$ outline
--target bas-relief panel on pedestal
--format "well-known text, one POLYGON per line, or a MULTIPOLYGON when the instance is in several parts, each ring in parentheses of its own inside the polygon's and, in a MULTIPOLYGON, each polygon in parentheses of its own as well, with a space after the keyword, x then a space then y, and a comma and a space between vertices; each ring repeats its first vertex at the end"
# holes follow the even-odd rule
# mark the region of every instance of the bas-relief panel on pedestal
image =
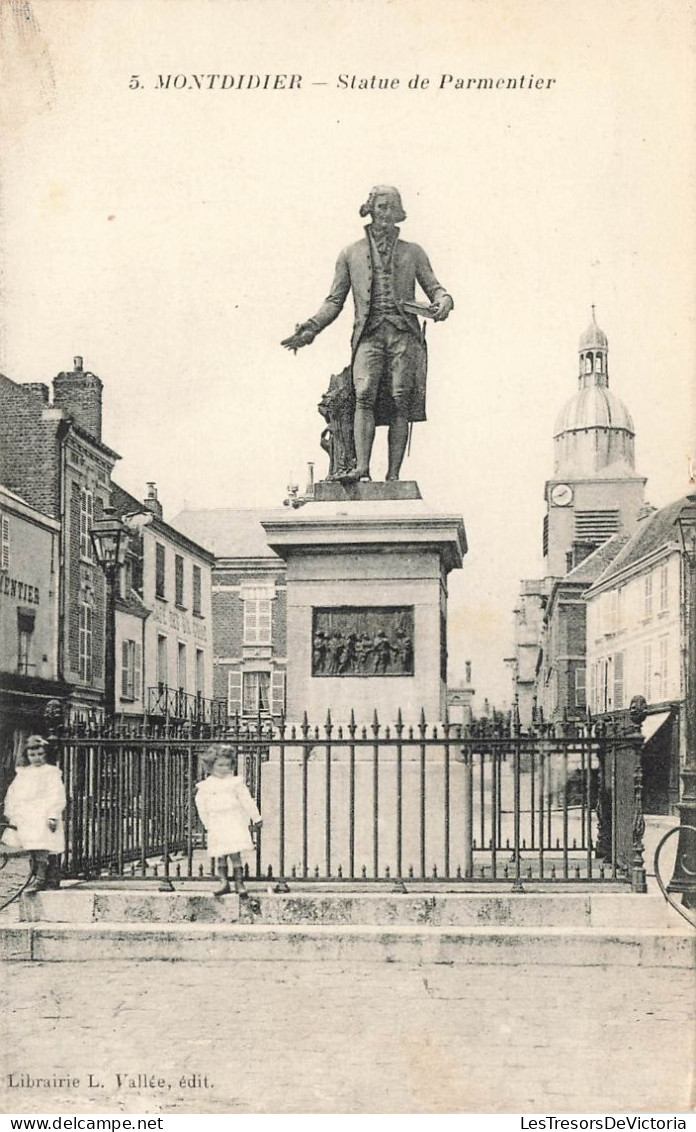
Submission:
POLYGON ((414 612, 412 606, 387 607, 343 607, 313 608, 312 629, 312 676, 327 677, 414 676, 414 612))

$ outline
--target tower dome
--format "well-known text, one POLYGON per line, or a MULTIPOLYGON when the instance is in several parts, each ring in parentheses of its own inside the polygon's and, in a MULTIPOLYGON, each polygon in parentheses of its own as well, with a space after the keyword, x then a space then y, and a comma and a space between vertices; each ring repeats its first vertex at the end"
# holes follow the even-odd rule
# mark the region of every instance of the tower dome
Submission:
POLYGON ((616 396, 606 386, 592 385, 581 389, 565 403, 557 417, 554 429, 554 439, 563 433, 595 429, 609 429, 620 430, 635 435, 632 418, 624 402, 616 396))
POLYGON ((596 323, 594 304, 591 322, 579 340, 579 361, 578 392, 565 403, 557 417, 554 429, 555 473, 564 476, 634 474, 634 425, 630 414, 623 401, 609 390, 608 354, 608 338, 596 323))
POLYGON ((592 304, 592 321, 580 338, 579 345, 579 350, 582 354, 586 350, 598 348, 604 350, 608 350, 608 340, 606 335, 597 324, 595 316, 595 308, 592 304))

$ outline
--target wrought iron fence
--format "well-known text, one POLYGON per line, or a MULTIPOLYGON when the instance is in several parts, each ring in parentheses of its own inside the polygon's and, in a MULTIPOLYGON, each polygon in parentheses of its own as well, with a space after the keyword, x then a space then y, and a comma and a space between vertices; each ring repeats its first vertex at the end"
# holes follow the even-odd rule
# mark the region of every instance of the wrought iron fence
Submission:
POLYGON ((253 878, 283 883, 290 881, 514 881, 629 881, 635 890, 644 890, 641 731, 598 724, 543 726, 524 736, 515 726, 451 725, 405 724, 400 716, 392 726, 332 723, 330 715, 323 726, 236 718, 226 729, 191 722, 78 734, 65 732, 52 735, 68 792, 65 863, 68 876, 127 875, 192 879, 209 874, 213 866, 205 853, 205 838, 195 810, 195 786, 202 774, 200 754, 210 744, 229 743, 264 819, 247 872, 253 878))
POLYGON ((164 719, 176 722, 206 723, 216 727, 227 726, 227 700, 206 698, 200 693, 190 693, 181 688, 176 688, 163 684, 147 688, 147 714, 158 719, 164 719))

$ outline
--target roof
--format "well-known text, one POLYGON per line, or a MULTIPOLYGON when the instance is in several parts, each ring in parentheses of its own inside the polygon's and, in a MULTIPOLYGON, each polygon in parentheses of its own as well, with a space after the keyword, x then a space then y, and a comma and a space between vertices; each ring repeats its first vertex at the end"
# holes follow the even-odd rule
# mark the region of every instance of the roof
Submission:
POLYGON ((260 521, 278 515, 287 515, 286 509, 252 509, 215 508, 198 510, 183 510, 172 521, 178 530, 207 546, 217 558, 261 558, 278 559, 278 555, 269 547, 266 534, 260 521))
POLYGON ((0 493, 6 500, 6 507, 10 507, 14 509, 16 513, 56 531, 60 529, 60 525, 59 521, 54 519, 28 502, 27 500, 10 489, 4 484, 0 482, 0 493))
POLYGON ((623 430, 635 434, 633 421, 625 404, 604 385, 593 384, 580 390, 566 402, 557 417, 554 429, 554 438, 568 431, 579 431, 595 428, 623 430))
POLYGON ((627 569, 665 547, 679 544, 679 533, 676 527, 676 520, 682 509, 689 502, 686 497, 675 501, 656 511, 641 522, 636 532, 611 563, 597 579, 595 584, 599 585, 611 577, 627 569))
POLYGON ((593 306, 592 311, 592 321, 581 336, 579 343, 579 348, 580 352, 590 349, 597 348, 604 349, 608 349, 608 340, 606 335, 599 327, 596 322, 594 308, 593 306))
POLYGON ((213 557, 209 547, 203 545, 173 524, 165 521, 119 485, 112 481, 111 488, 111 505, 119 516, 141 514, 149 516, 150 520, 148 525, 152 531, 159 532, 195 554, 210 561, 213 557))
POLYGON ((611 564, 629 540, 630 536, 623 531, 618 531, 584 559, 567 574, 563 580, 588 584, 594 583, 597 579, 611 564))

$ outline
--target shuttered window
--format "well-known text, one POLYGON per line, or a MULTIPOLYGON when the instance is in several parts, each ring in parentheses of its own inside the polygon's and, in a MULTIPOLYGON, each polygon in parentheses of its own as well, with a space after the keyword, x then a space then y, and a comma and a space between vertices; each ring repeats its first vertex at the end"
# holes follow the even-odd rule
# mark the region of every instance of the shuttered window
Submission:
POLYGON ((79 676, 86 683, 92 683, 93 638, 93 612, 91 606, 83 602, 79 609, 79 676))
POLYGON ((80 495, 80 555, 82 559, 89 562, 93 562, 93 548, 90 531, 93 525, 94 515, 94 499, 92 490, 82 488, 80 495))
POLYGON ((125 700, 136 700, 140 698, 141 692, 141 643, 130 639, 122 641, 121 698, 125 700))
POLYGON ((619 652, 614 655, 613 662, 613 708, 617 710, 624 707, 624 652, 619 652))
POLYGON ((184 607, 184 562, 183 557, 179 555, 175 555, 175 602, 178 607, 184 607))
POLYGON ((244 598, 244 644, 271 644, 271 601, 267 599, 244 598))
POLYGON ((5 571, 9 571, 10 567, 10 527, 9 518, 3 515, 0 520, 1 536, 0 565, 0 570, 5 571))
POLYGON ((156 569, 155 590, 156 598, 165 599, 166 595, 165 591, 166 581, 166 565, 165 548, 163 544, 156 543, 156 569))

